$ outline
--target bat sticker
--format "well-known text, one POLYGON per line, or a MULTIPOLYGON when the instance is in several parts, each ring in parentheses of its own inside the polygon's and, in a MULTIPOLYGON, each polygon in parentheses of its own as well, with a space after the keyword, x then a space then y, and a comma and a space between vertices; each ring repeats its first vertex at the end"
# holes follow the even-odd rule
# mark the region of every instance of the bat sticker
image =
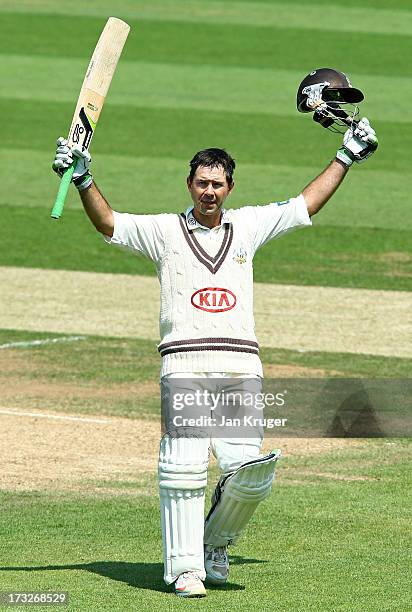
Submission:
POLYGON ((94 127, 85 112, 84 107, 82 107, 79 113, 79 117, 83 125, 76 123, 74 130, 72 139, 74 144, 79 144, 81 138, 84 134, 83 142, 81 143, 83 148, 87 149, 91 139, 94 131, 94 127))

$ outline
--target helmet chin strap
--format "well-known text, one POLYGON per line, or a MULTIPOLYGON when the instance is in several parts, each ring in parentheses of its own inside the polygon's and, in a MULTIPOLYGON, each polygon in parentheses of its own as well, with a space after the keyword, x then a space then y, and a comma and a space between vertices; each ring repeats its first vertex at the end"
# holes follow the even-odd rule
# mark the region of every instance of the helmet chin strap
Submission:
POLYGON ((324 102, 316 108, 314 112, 313 119, 314 121, 319 123, 324 127, 335 133, 344 133, 349 128, 353 128, 358 123, 357 118, 359 114, 359 107, 356 105, 348 103, 347 105, 352 107, 352 109, 349 113, 337 104, 324 102))
POLYGON ((305 104, 307 111, 314 111, 313 119, 332 132, 343 133, 357 123, 356 119, 359 113, 359 109, 357 105, 346 103, 325 102, 322 98, 322 91, 331 84, 326 81, 307 86, 301 92, 307 96, 305 104), (351 106, 352 110, 348 113, 340 105, 351 106))

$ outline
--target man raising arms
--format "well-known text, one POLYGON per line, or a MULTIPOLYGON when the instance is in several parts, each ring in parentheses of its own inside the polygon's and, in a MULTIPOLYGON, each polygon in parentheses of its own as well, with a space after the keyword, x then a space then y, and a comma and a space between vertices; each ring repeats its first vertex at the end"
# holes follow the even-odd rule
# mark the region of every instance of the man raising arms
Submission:
MULTIPOLYGON (((235 162, 226 151, 215 147, 200 151, 191 159, 187 185, 193 203, 182 214, 134 215, 113 210, 98 188, 89 172, 90 155, 87 150, 69 149, 65 140, 59 138, 54 169, 61 173, 77 157, 74 181, 91 222, 109 244, 126 247, 151 259, 156 267, 161 289, 160 324, 161 385, 162 397, 167 397, 171 386, 180 384, 179 379, 192 381, 198 389, 212 379, 223 387, 227 379, 241 390, 248 384, 258 388, 263 374, 254 328, 253 307, 253 258, 256 250, 269 241, 300 227, 310 226, 312 216, 319 212, 340 185, 360 150, 365 160, 373 151, 369 142, 376 142, 375 134, 367 120, 362 120, 356 127, 346 133, 343 146, 331 163, 294 198, 261 206, 227 209, 222 206, 233 191, 235 162), (222 309, 213 307, 208 296, 217 286, 225 297, 222 309), (202 301, 197 302, 195 296, 203 291, 202 301)), ((160 442, 159 461, 159 486, 165 573, 164 578, 167 584, 175 583, 175 594, 185 597, 205 596, 204 581, 225 585, 229 571, 227 546, 237 541, 258 504, 269 495, 279 454, 260 455, 263 435, 257 430, 248 438, 176 436, 166 431, 160 442), (216 457, 222 476, 216 488, 211 510, 204 523, 204 497, 210 449, 216 457)))

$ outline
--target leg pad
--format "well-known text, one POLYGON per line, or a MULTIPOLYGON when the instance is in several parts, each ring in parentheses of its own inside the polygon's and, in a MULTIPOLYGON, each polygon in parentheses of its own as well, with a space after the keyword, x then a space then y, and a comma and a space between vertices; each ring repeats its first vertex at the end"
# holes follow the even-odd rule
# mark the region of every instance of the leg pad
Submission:
POLYGON ((182 573, 189 571, 196 571, 201 579, 205 579, 203 545, 204 511, 204 497, 207 480, 208 452, 208 440, 195 438, 176 438, 165 435, 161 440, 159 458, 159 484, 161 517, 165 573, 164 578, 166 583, 170 584, 182 573))
POLYGON ((273 451, 269 455, 247 462, 230 475, 222 478, 216 488, 212 502, 212 507, 206 519, 204 539, 205 544, 215 547, 225 546, 229 544, 235 544, 239 538, 260 502, 269 497, 274 477, 275 465, 280 455, 280 451, 273 451))

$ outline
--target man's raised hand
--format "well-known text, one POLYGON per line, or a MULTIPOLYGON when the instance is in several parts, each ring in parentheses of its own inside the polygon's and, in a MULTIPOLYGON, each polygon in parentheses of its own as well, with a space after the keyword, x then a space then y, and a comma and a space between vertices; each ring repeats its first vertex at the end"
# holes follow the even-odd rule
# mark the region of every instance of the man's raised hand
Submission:
POLYGON ((343 144, 336 154, 336 158, 342 162, 347 166, 351 166, 353 162, 362 163, 374 153, 378 146, 378 141, 375 130, 371 126, 368 119, 364 116, 354 129, 349 129, 344 133, 343 144))
POLYGON ((77 145, 69 148, 67 138, 59 137, 57 141, 57 146, 54 160, 52 166, 53 170, 61 177, 69 166, 76 160, 76 164, 72 180, 74 184, 80 191, 90 186, 93 179, 89 171, 89 167, 91 162, 91 157, 89 151, 77 145))

